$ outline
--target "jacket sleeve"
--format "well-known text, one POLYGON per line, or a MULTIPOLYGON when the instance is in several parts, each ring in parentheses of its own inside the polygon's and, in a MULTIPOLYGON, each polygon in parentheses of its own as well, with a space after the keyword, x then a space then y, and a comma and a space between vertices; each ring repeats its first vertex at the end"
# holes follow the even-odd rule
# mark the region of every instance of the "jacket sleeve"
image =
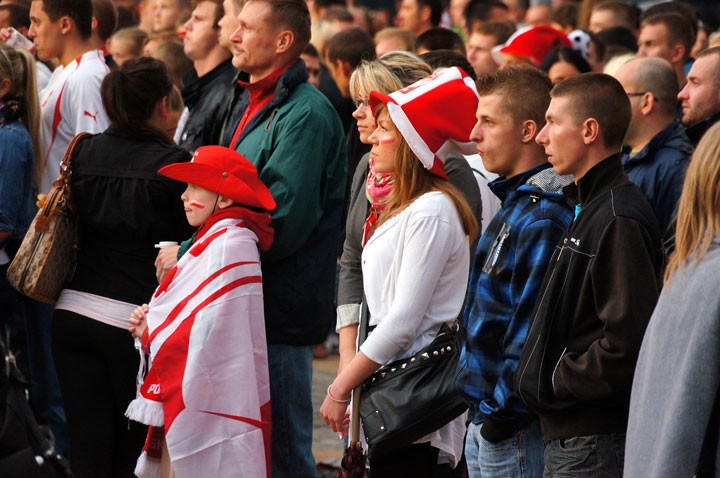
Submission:
POLYGON ((303 107, 297 103, 294 107, 302 111, 287 116, 277 134, 273 147, 260 171, 259 177, 268 187, 278 207, 271 213, 275 234, 272 249, 262 257, 264 261, 274 262, 293 254, 303 245, 319 222, 330 201, 344 201, 347 158, 342 130, 338 119, 313 110, 312 105, 303 107))
POLYGON ((23 196, 23 192, 28 190, 21 186, 26 177, 26 171, 32 167, 32 162, 28 162, 29 155, 19 135, 8 129, 0 129, 0 231, 14 231, 18 225, 19 215, 23 212, 23 207, 27 198, 23 196))
POLYGON ((656 202, 655 209, 659 226, 661 231, 666 231, 671 221, 682 191, 686 168, 689 163, 686 157, 682 156, 680 152, 672 151, 666 154, 673 154, 677 156, 669 167, 664 168, 658 173, 663 175, 657 185, 657 189, 654 193, 656 202))
POLYGON ((629 393, 632 381, 636 362, 644 332, 659 296, 659 270, 662 264, 655 264, 653 257, 659 245, 654 245, 648 230, 636 220, 618 216, 606 228, 600 240, 596 255, 590 269, 594 300, 599 319, 603 322, 602 336, 592 342, 586 350, 581 352, 573 351, 565 353, 561 358, 553 375, 553 387, 556 397, 561 400, 573 397, 585 401, 597 401, 619 393, 629 393))
POLYGON ((353 177, 350 198, 350 205, 346 225, 346 234, 340 264, 337 304, 337 319, 336 330, 358 323, 363 292, 361 260, 362 252, 362 237, 356 237, 358 231, 362 232, 368 203, 365 194, 365 179, 368 173, 368 155, 365 155, 359 162, 353 177))
POLYGON ((502 322, 503 327, 487 328, 495 331, 497 337, 484 339, 484 343, 497 343, 500 348, 500 374, 491 398, 482 403, 481 407, 485 415, 502 420, 505 410, 511 411, 513 415, 525 415, 528 411, 513 392, 513 379, 527 334, 533 311, 544 276, 553 253, 564 232, 564 227, 553 219, 540 219, 528 225, 520 234, 509 289, 509 296, 513 314, 503 317, 494 317, 498 322, 502 322))

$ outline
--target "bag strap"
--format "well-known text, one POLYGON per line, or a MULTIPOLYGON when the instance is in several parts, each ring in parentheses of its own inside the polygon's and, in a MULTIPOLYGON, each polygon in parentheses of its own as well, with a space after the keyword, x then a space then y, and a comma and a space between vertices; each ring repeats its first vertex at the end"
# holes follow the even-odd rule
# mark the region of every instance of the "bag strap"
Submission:
POLYGON ((72 175, 71 162, 74 151, 78 142, 90 134, 86 132, 81 132, 71 140, 60 163, 60 174, 57 180, 53 184, 54 187, 56 182, 58 186, 66 185, 65 186, 70 184, 71 177, 72 175))
MULTIPOLYGON (((350 439, 352 443, 359 443, 359 430, 360 424, 359 407, 362 383, 354 389, 352 393, 351 424, 352 426, 350 439)), ((358 334, 358 349, 366 339, 368 334, 369 312, 366 298, 363 294, 363 301, 361 307, 361 313, 358 334)))

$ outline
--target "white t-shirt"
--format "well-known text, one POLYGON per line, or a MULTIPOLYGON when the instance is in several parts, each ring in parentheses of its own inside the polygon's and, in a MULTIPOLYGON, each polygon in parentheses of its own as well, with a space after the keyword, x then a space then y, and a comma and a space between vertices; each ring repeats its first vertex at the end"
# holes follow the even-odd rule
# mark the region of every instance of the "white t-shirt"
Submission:
POLYGON ((41 117, 43 174, 40 189, 40 193, 48 193, 59 174, 59 164, 71 140, 80 132, 98 133, 103 131, 110 125, 102 104, 100 86, 105 76, 109 71, 101 50, 90 50, 67 65, 58 67, 53 73, 47 85, 40 94, 42 118, 41 117))

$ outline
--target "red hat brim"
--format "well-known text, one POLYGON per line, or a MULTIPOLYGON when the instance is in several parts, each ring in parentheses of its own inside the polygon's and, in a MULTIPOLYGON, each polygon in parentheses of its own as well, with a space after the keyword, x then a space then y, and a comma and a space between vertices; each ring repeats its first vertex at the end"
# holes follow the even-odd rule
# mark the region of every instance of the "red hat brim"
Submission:
POLYGON ((267 187, 256 177, 240 178, 231 173, 221 171, 209 165, 188 162, 186 163, 176 163, 165 166, 158 171, 159 174, 175 180, 195 185, 219 194, 234 201, 239 204, 271 211, 276 208, 276 203, 267 187))

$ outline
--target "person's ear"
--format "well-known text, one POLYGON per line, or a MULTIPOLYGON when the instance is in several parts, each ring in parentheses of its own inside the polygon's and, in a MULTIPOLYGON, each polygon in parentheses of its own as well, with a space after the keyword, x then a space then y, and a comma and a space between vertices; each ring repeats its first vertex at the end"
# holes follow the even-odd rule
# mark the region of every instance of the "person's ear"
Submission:
POLYGON ((222 195, 219 195, 218 199, 217 204, 218 209, 221 209, 229 207, 233 205, 234 201, 222 195))
POLYGON ((9 78, 5 78, 1 80, 0 81, 0 99, 1 99, 10 92, 11 82, 9 78))
POLYGON ((341 70, 344 76, 349 79, 351 77, 354 70, 350 63, 346 61, 338 60, 340 64, 341 70))
POLYGON ((657 101, 654 95, 650 92, 649 92, 642 96, 641 100, 640 111, 646 117, 656 107, 657 101))
POLYGON ((91 26, 91 31, 94 32, 96 31, 98 23, 96 18, 94 17, 92 17, 91 26))
POLYGON ((276 39, 276 43, 275 54, 281 54, 287 52, 294 44, 294 35, 292 31, 288 30, 284 30, 278 34, 276 39))
POLYGON ((74 22, 73 21, 69 16, 63 16, 58 20, 59 24, 59 29, 61 34, 66 35, 70 33, 74 26, 74 22))
POLYGON ((599 124, 597 120, 593 118, 588 118, 583 122, 582 127, 582 135, 584 144, 590 145, 599 139, 600 132, 600 128, 599 124))
POLYGON ((530 143, 534 144, 534 139, 539 131, 538 127, 536 122, 532 120, 527 120, 522 123, 520 132, 521 138, 522 143, 530 143))
POLYGON ((160 101, 159 103, 160 113, 163 118, 167 118, 169 115, 169 98, 168 96, 164 96, 160 101))
POLYGON ((431 18, 432 11, 430 6, 424 6, 422 7, 421 7, 419 12, 420 20, 423 22, 430 22, 431 18))
POLYGON ((671 62, 673 65, 681 61, 685 55, 686 51, 684 46, 680 42, 671 47, 671 62))

